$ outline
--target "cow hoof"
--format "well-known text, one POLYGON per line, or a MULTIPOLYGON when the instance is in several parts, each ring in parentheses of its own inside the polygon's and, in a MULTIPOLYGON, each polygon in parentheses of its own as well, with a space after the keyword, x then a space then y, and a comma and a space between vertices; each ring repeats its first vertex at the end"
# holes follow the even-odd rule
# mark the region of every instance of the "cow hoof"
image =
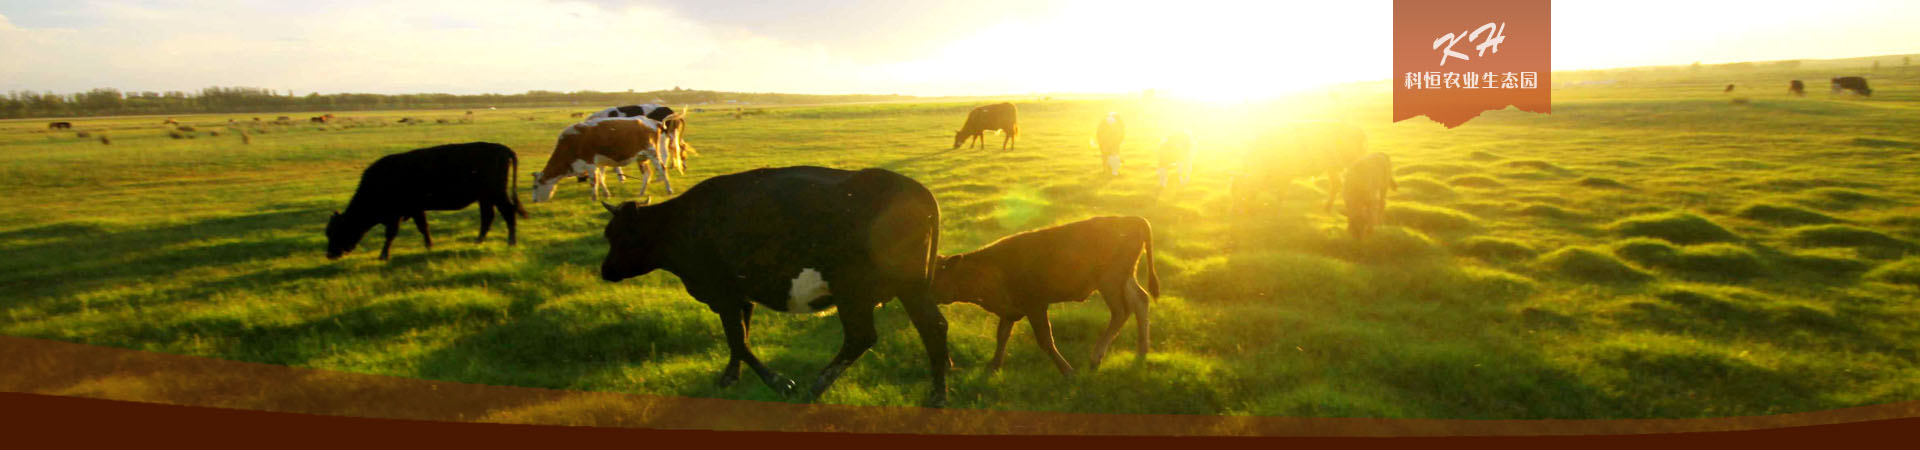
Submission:
POLYGON ((767 381, 768 387, 783 397, 791 397, 794 393, 796 389, 796 383, 792 380, 784 376, 776 374, 773 378, 767 381))
POLYGON ((944 408, 947 404, 947 396, 945 392, 934 392, 929 394, 927 398, 923 401, 923 405, 928 408, 944 408))
POLYGON ((735 384, 739 379, 739 375, 737 371, 725 371, 717 380, 717 386, 724 388, 729 387, 735 384))

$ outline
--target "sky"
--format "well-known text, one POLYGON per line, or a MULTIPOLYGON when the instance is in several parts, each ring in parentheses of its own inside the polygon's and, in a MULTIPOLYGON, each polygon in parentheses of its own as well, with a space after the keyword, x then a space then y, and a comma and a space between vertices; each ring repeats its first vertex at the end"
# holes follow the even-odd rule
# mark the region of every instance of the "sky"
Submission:
MULTIPOLYGON (((103 86, 130 91, 196 90, 209 86, 246 86, 298 92, 458 93, 689 88, 756 92, 951 95, 1159 91, 1201 99, 1271 96, 1333 83, 1391 78, 1391 0, 1301 2, 1073 0, 901 0, 781 1, 715 0, 213 1, 209 0, 75 1, 0 0, 0 90, 75 92, 103 86)), ((1555 70, 1920 53, 1920 1, 1855 0, 1833 9, 1803 2, 1739 1, 1562 0, 1553 2, 1553 54, 1555 70)))

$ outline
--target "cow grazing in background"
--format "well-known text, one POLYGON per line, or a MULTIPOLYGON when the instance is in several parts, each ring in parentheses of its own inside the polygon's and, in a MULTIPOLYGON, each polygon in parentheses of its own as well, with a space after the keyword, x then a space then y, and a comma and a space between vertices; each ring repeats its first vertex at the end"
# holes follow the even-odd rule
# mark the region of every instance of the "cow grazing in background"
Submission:
POLYGON ((170 117, 163 121, 163 125, 179 125, 179 122, 170 117))
MULTIPOLYGON (((685 145, 681 133, 684 128, 684 115, 679 113, 668 107, 656 104, 649 103, 606 108, 587 117, 588 121, 606 118, 627 118, 644 117, 665 125, 662 129, 662 146, 666 167, 676 169, 684 176, 685 145)), ((615 167, 615 174, 624 182, 626 177, 622 169, 615 167)))
POLYGON ((1855 76, 1848 77, 1836 77, 1831 79, 1832 92, 1837 95, 1843 91, 1849 91, 1864 96, 1871 96, 1872 90, 1864 78, 1855 76))
POLYGON ((51 130, 62 129, 71 129, 73 125, 69 122, 50 122, 47 128, 51 130))
POLYGON ((603 279, 615 282, 663 269, 678 277, 690 295, 718 314, 731 357, 717 380, 722 387, 736 382, 743 362, 769 387, 785 396, 795 390, 793 381, 767 368, 747 346, 755 306, 798 315, 837 311, 844 338, 841 350, 821 372, 810 390, 815 397, 827 390, 843 371, 877 342, 874 308, 890 299, 899 298, 926 348, 933 384, 927 404, 940 407, 946 400, 945 374, 951 363, 947 350, 946 321, 929 294, 938 249, 939 213, 934 196, 921 183, 881 168, 852 171, 815 167, 762 168, 710 178, 672 199, 651 206, 631 201, 607 208, 612 215, 604 233, 610 247, 601 269, 603 279))
POLYGON ((1053 303, 1085 301, 1095 290, 1100 292, 1110 311, 1110 322, 1093 347, 1091 366, 1097 368, 1129 317, 1137 317, 1137 356, 1143 359, 1149 350, 1150 328, 1149 298, 1160 295, 1153 259, 1151 227, 1145 218, 1131 217, 1098 217, 1058 226, 1015 234, 998 240, 972 252, 942 257, 935 275, 933 299, 942 304, 957 302, 976 304, 999 317, 996 334, 997 346, 988 370, 998 370, 1006 353, 1006 344, 1015 323, 1026 317, 1041 349, 1048 354, 1062 374, 1071 374, 1073 369, 1054 345, 1047 309, 1053 303), (1149 284, 1144 292, 1135 277, 1136 268, 1144 251, 1149 284))
POLYGON ((1323 208, 1330 212, 1334 201, 1342 187, 1342 175, 1345 170, 1366 153, 1366 137, 1364 131, 1353 125, 1334 122, 1299 122, 1273 129, 1249 145, 1244 156, 1242 172, 1233 178, 1230 192, 1236 209, 1244 209, 1257 199, 1261 192, 1273 192, 1278 199, 1293 179, 1326 175, 1329 181, 1328 198, 1323 208))
POLYGON ((971 110, 962 128, 956 132, 953 148, 957 149, 971 141, 984 147, 984 132, 990 130, 997 130, 1004 134, 1003 150, 1013 148, 1018 134, 1017 109, 1013 103, 1004 102, 978 107, 971 110))
POLYGON ((432 242, 425 214, 428 210, 461 210, 476 202, 480 202, 481 222, 477 242, 483 242, 491 226, 496 211, 503 215, 508 229, 510 246, 517 244, 517 217, 527 217, 517 197, 513 173, 517 171, 517 155, 505 145, 486 142, 474 142, 438 146, 385 156, 377 160, 364 171, 359 185, 344 212, 336 211, 329 219, 325 232, 328 239, 327 258, 337 259, 353 250, 374 225, 385 225, 385 241, 379 259, 387 260, 401 222, 412 219, 423 238, 424 246, 430 250, 432 242))
POLYGON ((1160 186, 1166 187, 1169 173, 1177 173, 1179 182, 1182 186, 1191 178, 1193 166, 1194 143, 1190 133, 1186 131, 1176 131, 1163 138, 1159 151, 1159 165, 1158 170, 1160 186))
POLYGON ((1109 112, 1107 116, 1097 125, 1094 144, 1100 151, 1104 163, 1111 176, 1118 176, 1122 161, 1119 153, 1121 144, 1125 136, 1125 125, 1118 112, 1109 112))
POLYGON ((1345 196, 1345 213, 1348 221, 1348 230, 1355 239, 1364 239, 1374 227, 1385 222, 1386 198, 1389 192, 1397 190, 1397 183, 1393 177, 1393 169, 1389 156, 1383 153, 1371 152, 1362 157, 1345 171, 1344 189, 1340 193, 1345 196))
POLYGON ((1789 88, 1789 92, 1794 95, 1799 96, 1805 96, 1805 86, 1802 80, 1791 80, 1789 88))
POLYGON ((1724 88, 1723 93, 1730 93, 1734 91, 1735 89, 1735 84, 1729 84, 1724 88))
POLYGON ((659 154, 659 123, 642 118, 607 118, 587 121, 571 125, 560 133, 553 153, 544 169, 533 173, 534 182, 532 201, 543 202, 549 199, 562 178, 584 174, 590 175, 592 180, 592 196, 598 200, 602 189, 612 196, 599 167, 618 167, 640 161, 645 174, 641 188, 643 194, 650 185, 653 175, 658 172, 670 195, 673 191, 659 154))

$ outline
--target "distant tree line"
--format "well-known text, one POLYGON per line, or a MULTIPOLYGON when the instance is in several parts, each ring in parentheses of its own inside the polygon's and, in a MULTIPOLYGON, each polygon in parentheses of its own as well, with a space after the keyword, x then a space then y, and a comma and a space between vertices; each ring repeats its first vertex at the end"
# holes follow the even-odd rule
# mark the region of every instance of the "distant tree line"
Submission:
POLYGON ((655 102, 673 106, 711 104, 734 106, 733 102, 752 104, 834 103, 899 99, 899 95, 824 95, 723 92, 674 88, 670 90, 613 92, 586 91, 564 92, 537 90, 519 94, 399 94, 395 95, 352 93, 294 95, 261 88, 245 87, 209 87, 196 92, 123 92, 117 89, 101 88, 70 94, 47 92, 15 91, 0 95, 0 118, 55 117, 161 114, 284 112, 305 111, 321 112, 365 110, 428 109, 467 109, 493 107, 574 107, 595 110, 609 106, 655 102))

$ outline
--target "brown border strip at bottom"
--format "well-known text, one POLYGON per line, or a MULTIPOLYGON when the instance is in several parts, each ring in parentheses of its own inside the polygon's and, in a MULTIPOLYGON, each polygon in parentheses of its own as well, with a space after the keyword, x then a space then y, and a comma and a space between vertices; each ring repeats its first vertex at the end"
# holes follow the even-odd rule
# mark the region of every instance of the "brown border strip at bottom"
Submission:
POLYGON ((0 391, 202 407, 384 419, 636 428, 671 430, 1025 435, 1406 437, 1411 436, 1558 436, 1690 433, 1772 429, 1872 422, 1920 417, 1920 402, 1915 402, 1782 415, 1699 419, 1576 420, 1470 420, 1303 418, 1187 415, 1122 415, 827 405, 692 398, 479 385, 276 366, 0 335, 0 391))

